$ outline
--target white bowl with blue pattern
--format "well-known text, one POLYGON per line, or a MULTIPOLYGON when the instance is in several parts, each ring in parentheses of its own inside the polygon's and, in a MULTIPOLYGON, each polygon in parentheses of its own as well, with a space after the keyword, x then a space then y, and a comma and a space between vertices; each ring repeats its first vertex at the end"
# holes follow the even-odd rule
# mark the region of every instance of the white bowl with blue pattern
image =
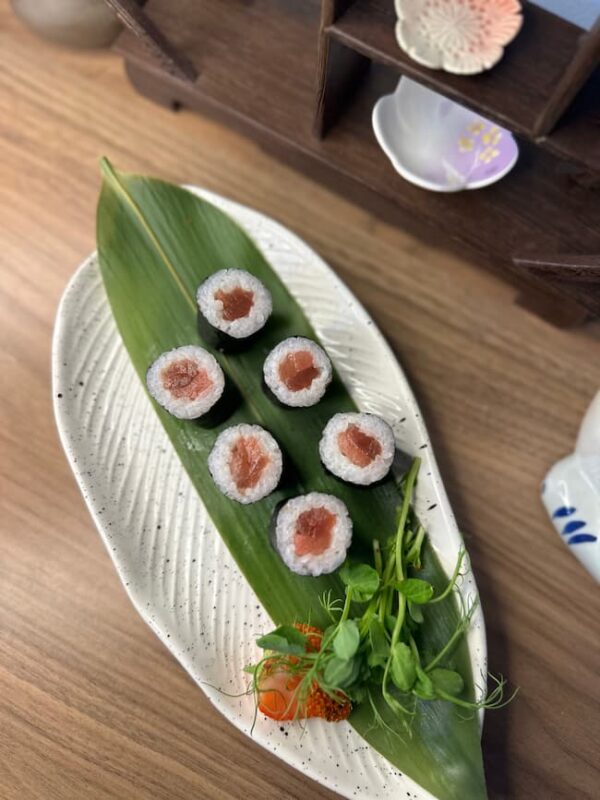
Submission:
POLYGON ((592 402, 582 422, 574 453, 558 462, 550 469, 542 486, 542 499, 555 527, 563 540, 590 573, 600 582, 600 390, 592 402))

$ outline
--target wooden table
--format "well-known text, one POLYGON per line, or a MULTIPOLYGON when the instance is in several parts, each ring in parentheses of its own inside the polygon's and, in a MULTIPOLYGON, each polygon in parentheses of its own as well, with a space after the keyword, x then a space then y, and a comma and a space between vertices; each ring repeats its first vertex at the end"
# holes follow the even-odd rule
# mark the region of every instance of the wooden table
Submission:
POLYGON ((405 365, 426 416, 454 508, 468 542, 487 618, 491 669, 507 674, 522 688, 517 702, 487 718, 484 745, 491 799, 580 800, 598 797, 598 693, 600 597, 597 586, 564 548, 541 508, 537 489, 547 467, 571 447, 580 416, 600 383, 600 326, 569 333, 552 328, 512 304, 513 291, 492 276, 387 226, 285 167, 230 131, 187 113, 175 115, 137 96, 124 78, 120 61, 109 54, 70 53, 44 44, 20 27, 4 6, 0 14, 1 259, 0 598, 0 800, 143 800, 330 798, 334 796, 278 762, 226 723, 133 611, 90 520, 61 451, 52 418, 49 373, 52 326, 59 297, 74 268, 94 246, 94 215, 99 182, 97 157, 105 153, 120 167, 200 184, 274 215, 318 249, 370 309, 405 365))

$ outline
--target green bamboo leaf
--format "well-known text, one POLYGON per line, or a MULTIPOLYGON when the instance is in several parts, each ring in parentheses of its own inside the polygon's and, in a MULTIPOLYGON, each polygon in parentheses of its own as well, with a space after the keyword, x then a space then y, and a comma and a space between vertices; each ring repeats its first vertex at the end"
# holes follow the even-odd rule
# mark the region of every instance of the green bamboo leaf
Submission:
MULTIPOLYGON (((188 343, 201 343, 196 326, 195 292, 199 283, 219 268, 238 266, 258 276, 270 289, 276 311, 253 348, 235 357, 214 353, 231 381, 239 388, 243 400, 227 422, 211 430, 173 418, 156 405, 155 409, 182 463, 217 529, 249 583, 276 624, 285 625, 307 620, 325 629, 330 621, 318 598, 330 590, 332 599, 344 598, 344 588, 338 576, 300 577, 287 570, 269 542, 268 527, 274 508, 282 499, 307 490, 333 493, 346 503, 354 523, 352 555, 358 562, 371 560, 373 538, 383 541, 394 533, 396 509, 401 499, 393 478, 367 489, 345 486, 325 473, 319 461, 317 443, 326 421, 336 412, 356 409, 338 376, 319 405, 304 409, 281 408, 270 401, 262 391, 262 364, 266 353, 281 339, 294 334, 317 338, 302 311, 249 236, 226 214, 189 192, 159 180, 118 172, 104 159, 102 166, 104 177, 97 217, 99 263, 106 291, 123 342, 142 382, 149 364, 163 351, 188 343), (216 437, 223 428, 242 421, 260 423, 274 434, 295 465, 298 480, 252 506, 241 506, 223 497, 214 487, 205 462, 216 437)), ((485 790, 477 719, 463 721, 450 703, 417 703, 415 718, 411 718, 412 737, 404 737, 401 724, 375 690, 370 701, 360 704, 352 714, 351 723, 375 749, 440 800, 482 800, 485 790), (399 730, 402 740, 374 724, 374 707, 390 729, 399 730)), ((415 636, 420 652, 439 652, 457 626, 460 614, 451 596, 425 612, 425 621, 415 636)), ((421 575, 440 594, 448 582, 429 544, 424 547, 421 575)), ((464 640, 453 651, 445 666, 459 671, 466 679, 466 696, 475 699, 467 648, 464 640)))

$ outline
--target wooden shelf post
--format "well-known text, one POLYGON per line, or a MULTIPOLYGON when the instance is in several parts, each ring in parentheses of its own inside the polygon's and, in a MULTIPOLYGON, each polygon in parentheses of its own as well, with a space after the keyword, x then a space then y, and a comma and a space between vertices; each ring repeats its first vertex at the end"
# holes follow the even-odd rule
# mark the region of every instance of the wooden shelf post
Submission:
POLYGON ((192 62, 176 49, 162 32, 151 20, 136 0, 104 0, 112 8, 123 23, 144 45, 151 54, 156 57, 166 72, 176 78, 193 83, 198 79, 198 73, 192 62))
MULTIPOLYGON (((536 140, 547 136, 555 126, 600 62, 600 15, 591 30, 582 35, 579 46, 573 59, 555 88, 545 107, 538 116, 533 128, 533 135, 536 140)), ((600 107, 600 96, 597 103, 600 107)))
POLYGON ((324 136, 329 128, 335 123, 356 90, 370 66, 369 59, 333 41, 327 32, 327 28, 348 8, 353 0, 323 0, 321 8, 317 70, 317 95, 314 126, 314 134, 320 138, 324 136))

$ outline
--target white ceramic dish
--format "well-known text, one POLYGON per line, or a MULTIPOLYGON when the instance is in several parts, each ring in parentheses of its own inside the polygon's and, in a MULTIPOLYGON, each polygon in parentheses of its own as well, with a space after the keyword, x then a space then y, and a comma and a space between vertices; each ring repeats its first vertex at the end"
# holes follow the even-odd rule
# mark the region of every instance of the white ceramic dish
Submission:
POLYGON ((394 93, 380 98, 374 107, 372 115, 373 130, 380 146, 387 155, 396 171, 406 180, 424 189, 441 192, 454 192, 467 189, 479 189, 497 182, 512 169, 518 158, 518 147, 511 133, 470 110, 407 78, 401 77, 394 93))
POLYGON ((427 0, 395 0, 395 8, 398 19, 395 31, 399 46, 415 61, 429 68, 440 69, 459 75, 474 75, 490 69, 502 58, 505 48, 518 33, 523 22, 521 3, 517 0, 427 0))
MULTIPOLYGON (((258 658, 254 641, 271 623, 220 538, 176 456, 122 345, 102 284, 94 254, 81 265, 64 293, 58 313, 53 344, 53 387, 56 418, 63 446, 97 527, 127 591, 139 613, 217 707, 237 727, 249 735, 253 714, 253 698, 227 696, 210 687, 215 685, 233 694, 246 688, 242 667, 258 658)), ((397 361, 367 313, 325 263, 296 236, 265 216, 208 192, 194 190, 237 220, 252 236, 306 312, 360 409, 380 413, 392 424, 400 448, 424 459, 415 505, 446 571, 451 572, 462 542, 440 478, 430 442, 413 395, 397 361)), ((302 772, 348 798, 394 799, 407 791, 414 800, 432 800, 430 796, 370 748, 348 723, 331 724, 311 719, 303 736, 299 726, 287 726, 285 736, 278 725, 259 717, 253 736, 254 740, 302 772)), ((475 680, 484 690, 487 671, 483 614, 478 608, 468 637, 475 680)), ((469 569, 458 587, 468 603, 477 594, 474 579, 469 569)))

